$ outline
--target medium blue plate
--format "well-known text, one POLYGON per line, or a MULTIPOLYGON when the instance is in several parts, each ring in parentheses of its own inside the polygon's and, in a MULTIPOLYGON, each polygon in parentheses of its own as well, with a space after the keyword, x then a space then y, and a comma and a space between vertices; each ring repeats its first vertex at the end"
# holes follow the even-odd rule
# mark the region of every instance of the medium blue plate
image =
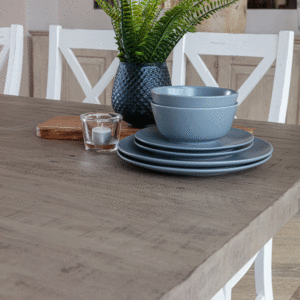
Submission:
POLYGON ((199 151, 222 150, 229 149, 246 145, 253 141, 253 135, 243 130, 232 127, 227 135, 215 141, 210 142, 188 143, 177 142, 173 140, 170 140, 160 134, 156 126, 152 126, 140 130, 136 132, 135 136, 138 141, 156 148, 163 149, 172 149, 190 151, 199 151))
POLYGON ((134 142, 134 136, 132 135, 121 140, 118 145, 118 149, 120 153, 126 155, 126 156, 136 160, 157 165, 192 168, 195 167, 197 168, 202 167, 219 167, 241 165, 252 163, 271 155, 273 148, 271 144, 259 138, 255 137, 253 142, 253 146, 243 152, 239 153, 231 154, 225 156, 211 157, 198 158, 190 157, 182 157, 179 159, 171 154, 172 155, 165 155, 153 153, 144 150, 137 146, 134 142))
POLYGON ((221 175, 232 172, 240 171, 252 168, 258 166, 262 164, 270 159, 272 155, 269 156, 257 162, 245 165, 233 167, 213 168, 203 168, 199 169, 195 168, 181 168, 161 166, 144 163, 130 158, 123 154, 117 149, 117 154, 124 160, 134 165, 148 169, 165 173, 181 175, 204 176, 221 175))
POLYGON ((218 156, 222 156, 237 153, 242 152, 248 149, 253 146, 253 141, 246 145, 241 147, 238 147, 226 150, 220 150, 202 151, 198 151, 196 152, 180 150, 168 149, 158 149, 154 147, 144 144, 135 139, 134 142, 137 146, 147 151, 149 151, 157 154, 168 155, 173 155, 175 159, 176 158, 179 159, 183 157, 190 157, 195 158, 199 157, 218 156))

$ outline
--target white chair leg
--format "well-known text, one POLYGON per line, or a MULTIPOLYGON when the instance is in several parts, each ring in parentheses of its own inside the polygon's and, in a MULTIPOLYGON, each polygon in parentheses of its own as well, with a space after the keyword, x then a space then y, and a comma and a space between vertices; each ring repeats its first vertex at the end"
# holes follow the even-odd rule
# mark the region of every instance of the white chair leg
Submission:
POLYGON ((272 277, 272 240, 271 238, 259 252, 254 264, 255 272, 255 282, 256 292, 257 296, 255 300, 273 300, 272 277))
POLYGON ((219 290, 219 292, 212 297, 211 300, 226 300, 224 294, 223 288, 219 290))
POLYGON ((231 300, 231 295, 232 289, 236 284, 246 273, 254 261, 255 277, 255 282, 256 292, 257 296, 255 300, 273 300, 272 277, 272 239, 270 239, 259 252, 252 257, 223 287, 211 300, 231 300))
POLYGON ((225 300, 231 300, 232 290, 233 287, 231 285, 227 284, 223 287, 224 295, 225 300))
POLYGON ((258 255, 258 253, 256 253, 238 272, 224 285, 223 289, 225 300, 231 300, 232 290, 233 288, 241 279, 247 272, 257 257, 258 255))

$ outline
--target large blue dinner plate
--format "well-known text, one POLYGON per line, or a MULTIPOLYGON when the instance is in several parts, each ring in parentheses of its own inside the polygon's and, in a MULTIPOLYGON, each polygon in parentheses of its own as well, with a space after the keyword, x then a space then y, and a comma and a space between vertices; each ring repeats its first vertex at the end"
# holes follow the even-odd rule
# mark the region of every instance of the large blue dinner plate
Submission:
POLYGON ((137 140, 145 144, 161 149, 173 149, 191 151, 199 151, 222 150, 229 149, 246 145, 253 141, 253 135, 243 130, 232 127, 227 135, 215 141, 207 142, 187 143, 177 142, 173 140, 168 139, 162 135, 161 135, 156 126, 152 126, 140 130, 136 132, 135 136, 137 140))
POLYGON ((135 137, 133 135, 122 139, 117 146, 120 153, 132 159, 151 164, 157 165, 179 167, 194 168, 205 167, 205 168, 243 165, 255 162, 263 159, 271 155, 273 148, 271 144, 263 140, 256 137, 254 139, 252 147, 242 152, 226 155, 225 156, 196 158, 194 157, 183 157, 179 158, 171 154, 167 155, 153 153, 144 150, 136 145, 134 142, 135 137))
POLYGON ((145 168, 151 170, 165 173, 181 175, 200 176, 209 176, 222 175, 228 173, 240 171, 252 168, 260 165, 264 163, 270 159, 272 155, 269 156, 257 162, 244 165, 240 166, 231 167, 209 168, 186 168, 174 167, 160 166, 146 163, 135 160, 130 158, 122 154, 118 149, 117 151, 118 155, 124 160, 134 165, 145 168))

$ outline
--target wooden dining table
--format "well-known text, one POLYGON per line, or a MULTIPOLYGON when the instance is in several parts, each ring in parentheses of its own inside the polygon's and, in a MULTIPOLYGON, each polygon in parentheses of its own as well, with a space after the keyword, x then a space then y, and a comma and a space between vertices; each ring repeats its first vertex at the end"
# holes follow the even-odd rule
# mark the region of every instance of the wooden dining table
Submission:
POLYGON ((83 141, 52 140, 36 137, 36 126, 53 117, 61 115, 78 115, 91 111, 112 111, 111 107, 16 96, 0 95, 0 299, 51 299, 150 300, 209 300, 258 250, 262 248, 299 209, 300 189, 300 126, 244 120, 235 120, 234 125, 252 128, 255 135, 271 143, 274 149, 272 158, 260 166, 243 171, 217 176, 195 177, 160 173, 134 166, 122 160, 116 153, 104 154, 85 150, 83 141))

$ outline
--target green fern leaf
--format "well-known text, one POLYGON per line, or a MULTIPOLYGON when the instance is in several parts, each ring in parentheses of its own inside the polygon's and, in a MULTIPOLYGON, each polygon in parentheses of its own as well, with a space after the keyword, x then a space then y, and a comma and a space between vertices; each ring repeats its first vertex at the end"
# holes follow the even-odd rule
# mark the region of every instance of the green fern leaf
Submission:
POLYGON ((188 32, 196 32, 196 25, 207 19, 221 9, 229 6, 238 0, 218 0, 214 1, 208 0, 202 0, 198 1, 192 0, 183 0, 171 9, 166 11, 162 17, 160 17, 161 9, 161 0, 120 0, 120 6, 118 6, 117 0, 114 0, 114 7, 103 0, 96 0, 106 13, 111 17, 113 26, 116 34, 116 42, 120 52, 118 56, 121 61, 135 62, 137 63, 146 62, 150 63, 157 62, 164 62, 172 50, 182 37, 188 32))

